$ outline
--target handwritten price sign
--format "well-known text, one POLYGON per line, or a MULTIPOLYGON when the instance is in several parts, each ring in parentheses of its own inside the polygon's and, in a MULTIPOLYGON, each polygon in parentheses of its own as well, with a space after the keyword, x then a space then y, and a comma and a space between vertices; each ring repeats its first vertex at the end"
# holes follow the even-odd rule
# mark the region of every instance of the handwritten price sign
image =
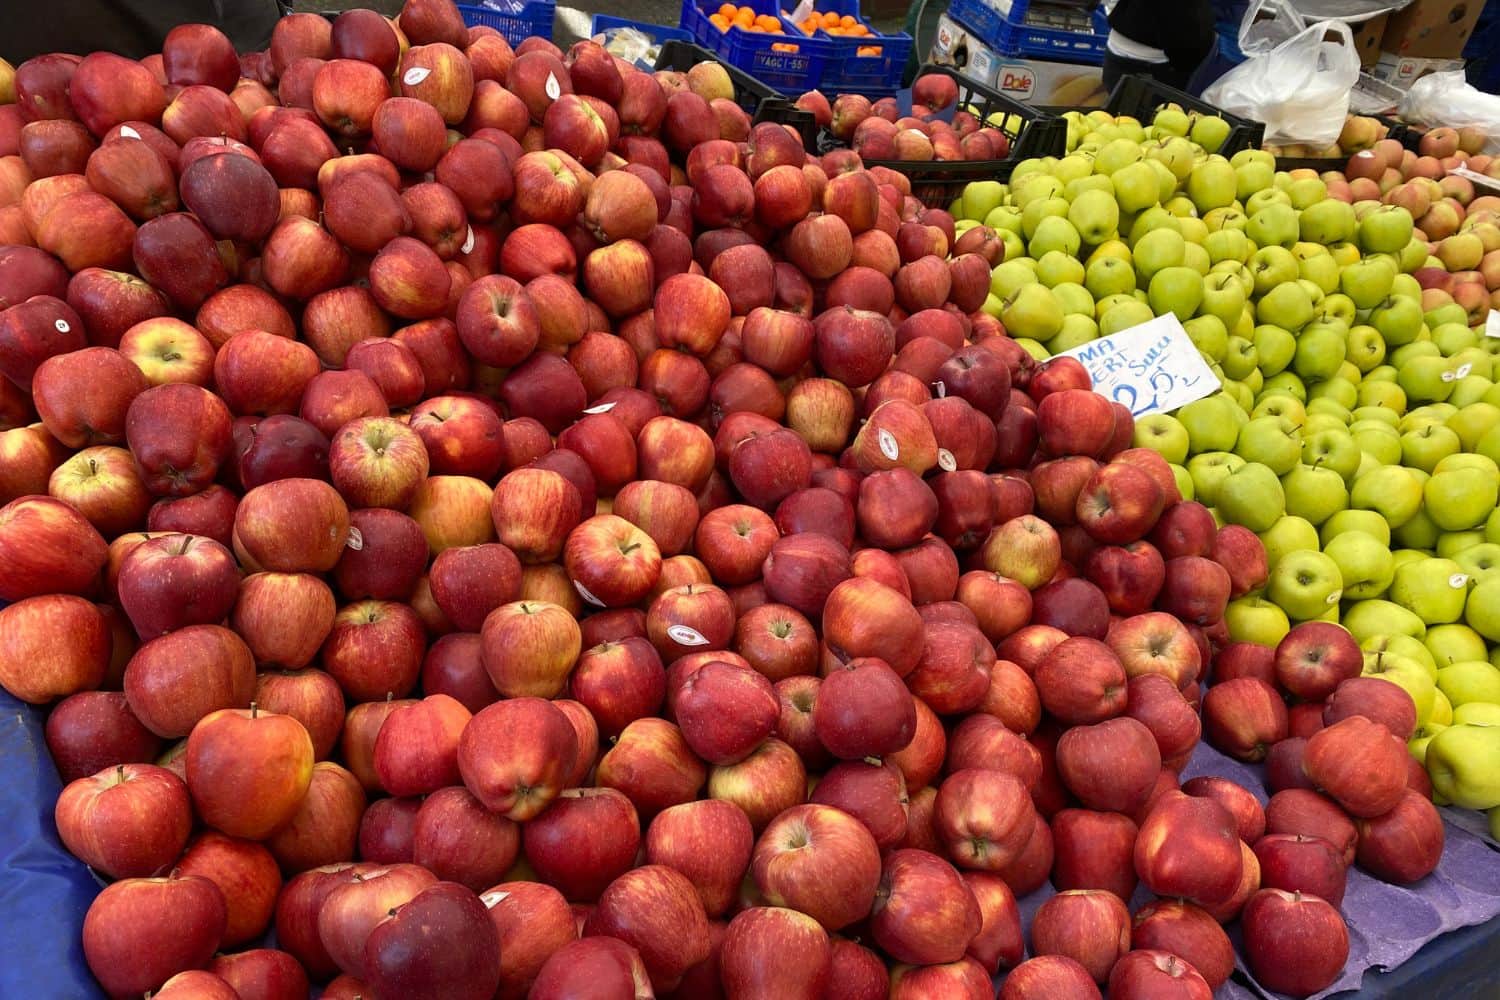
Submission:
POLYGON ((1171 411, 1221 390, 1220 382, 1202 358, 1180 322, 1169 314, 1062 353, 1080 361, 1090 373, 1095 391, 1126 406, 1137 417, 1150 413, 1171 411))

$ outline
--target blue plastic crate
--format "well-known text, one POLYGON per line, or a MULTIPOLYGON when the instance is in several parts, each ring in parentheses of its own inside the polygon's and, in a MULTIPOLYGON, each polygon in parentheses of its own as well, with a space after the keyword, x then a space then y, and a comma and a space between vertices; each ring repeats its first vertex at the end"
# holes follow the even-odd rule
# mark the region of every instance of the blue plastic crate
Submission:
POLYGON ((492 0, 494 6, 457 5, 467 26, 486 26, 498 30, 513 47, 527 38, 535 36, 551 40, 553 33, 553 24, 557 0, 492 0))
MULTIPOLYGON (((591 20, 590 37, 597 39, 619 29, 632 29, 646 36, 654 43, 651 51, 634 60, 635 65, 647 71, 654 70, 660 47, 664 43, 670 41, 692 42, 692 34, 681 28, 658 25, 597 13, 591 20)), ((607 37, 604 44, 609 48, 607 37)))
POLYGON ((971 31, 975 37, 1000 54, 1006 56, 1036 58, 1097 65, 1102 63, 1109 29, 1106 15, 1097 6, 1090 14, 1091 32, 1073 31, 1025 23, 1030 4, 1029 0, 1012 0, 1009 12, 1005 15, 984 0, 953 0, 947 13, 971 31))
MULTIPOLYGON (((832 95, 842 93, 858 93, 873 98, 892 96, 900 89, 901 79, 913 45, 912 37, 906 33, 881 34, 871 29, 871 35, 857 38, 831 35, 820 29, 815 37, 828 40, 831 48, 819 86, 832 95), (859 48, 880 47, 878 55, 859 55, 859 48)), ((863 21, 858 0, 818 0, 817 11, 851 15, 863 21)))
POLYGON ((804 35, 781 15, 778 0, 751 0, 741 6, 749 6, 760 14, 776 16, 782 20, 785 35, 745 31, 737 26, 721 32, 709 19, 710 14, 718 9, 718 0, 683 0, 681 26, 690 33, 697 44, 714 53, 727 63, 742 70, 781 93, 795 96, 820 85, 831 50, 828 40, 804 35), (796 46, 796 51, 781 51, 776 46, 796 46))

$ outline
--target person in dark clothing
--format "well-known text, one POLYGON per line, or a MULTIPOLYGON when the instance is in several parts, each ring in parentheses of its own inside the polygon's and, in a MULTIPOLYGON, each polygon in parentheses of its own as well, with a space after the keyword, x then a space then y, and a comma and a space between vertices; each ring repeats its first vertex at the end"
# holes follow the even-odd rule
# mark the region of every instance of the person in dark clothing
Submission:
POLYGON ((1213 53, 1216 43, 1212 0, 1119 0, 1109 15, 1110 31, 1102 71, 1102 83, 1110 89, 1123 74, 1148 75, 1169 86, 1184 89, 1200 64, 1213 53))
POLYGON ((15 64, 45 52, 67 52, 81 55, 94 51, 109 51, 137 59, 160 51, 167 32, 183 23, 207 23, 219 27, 242 53, 267 47, 272 29, 284 11, 278 0, 61 0, 23 4, 23 0, 0 0, 0 6, 12 8, 3 19, 4 30, 0 32, 0 56, 15 64))

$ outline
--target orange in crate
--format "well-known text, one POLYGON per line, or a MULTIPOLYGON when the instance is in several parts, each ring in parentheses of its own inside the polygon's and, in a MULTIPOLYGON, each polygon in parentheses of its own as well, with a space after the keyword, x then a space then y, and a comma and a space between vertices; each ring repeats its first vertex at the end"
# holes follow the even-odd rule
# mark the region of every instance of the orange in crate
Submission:
MULTIPOLYGON (((785 30, 779 18, 774 15, 759 14, 751 7, 725 3, 720 6, 717 11, 709 16, 710 22, 722 32, 726 32, 732 27, 738 27, 746 31, 773 34, 784 34, 785 30)), ((797 47, 793 45, 788 46, 778 45, 772 47, 779 51, 797 52, 797 47)))

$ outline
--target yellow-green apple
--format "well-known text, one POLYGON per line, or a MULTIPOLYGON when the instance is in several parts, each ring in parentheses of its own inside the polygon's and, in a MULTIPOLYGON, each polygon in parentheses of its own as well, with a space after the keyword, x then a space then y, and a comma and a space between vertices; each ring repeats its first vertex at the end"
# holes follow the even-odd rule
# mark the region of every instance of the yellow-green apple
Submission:
POLYGON ((221 890, 205 877, 170 875, 162 878, 126 878, 105 888, 91 904, 84 920, 82 938, 84 955, 89 967, 106 991, 120 996, 155 990, 180 970, 205 967, 219 947, 226 923, 226 904, 221 890))
POLYGON ((1454 804, 1468 808, 1491 808, 1500 801, 1500 791, 1483 770, 1485 761, 1492 759, 1496 747, 1500 745, 1500 729, 1480 723, 1466 723, 1448 727, 1435 735, 1427 747, 1426 762, 1435 792, 1454 804))
POLYGON ((986 541, 982 550, 985 569, 1021 583, 1034 591, 1051 579, 1061 560, 1061 546, 1056 530, 1040 518, 1030 514, 1025 514, 997 526, 986 541))
POLYGON ((157 317, 147 319, 128 328, 119 339, 120 352, 139 367, 151 385, 156 386, 174 382, 182 382, 202 386, 210 384, 213 376, 214 349, 212 343, 194 327, 170 317, 157 317))

